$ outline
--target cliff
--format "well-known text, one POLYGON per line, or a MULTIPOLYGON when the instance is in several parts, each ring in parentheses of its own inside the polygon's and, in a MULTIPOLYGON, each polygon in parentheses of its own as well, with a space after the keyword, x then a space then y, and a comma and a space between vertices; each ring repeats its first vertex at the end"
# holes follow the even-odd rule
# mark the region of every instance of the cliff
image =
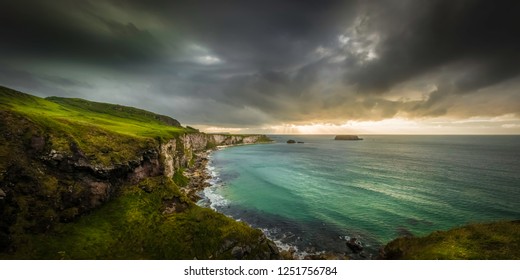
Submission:
POLYGON ((179 190, 179 185, 186 181, 182 171, 196 162, 197 152, 220 145, 232 145, 267 141, 263 135, 208 135, 191 128, 184 128, 174 119, 131 107, 93 102, 79 99, 51 98, 44 99, 0 87, 0 155, 0 258, 138 259, 144 258, 163 259, 167 258, 182 259, 227 259, 231 258, 260 259, 278 258, 277 248, 259 231, 210 210, 199 207, 179 190))

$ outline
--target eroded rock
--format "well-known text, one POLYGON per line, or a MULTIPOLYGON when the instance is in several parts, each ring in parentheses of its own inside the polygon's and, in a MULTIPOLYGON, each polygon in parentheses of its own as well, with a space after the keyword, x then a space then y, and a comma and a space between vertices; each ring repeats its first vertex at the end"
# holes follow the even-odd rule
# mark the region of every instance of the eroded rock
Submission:
POLYGON ((44 148, 46 143, 45 138, 42 136, 35 136, 31 138, 31 148, 32 148, 38 152, 44 151, 43 150, 44 148))
POLYGON ((167 215, 169 214, 178 213, 182 212, 188 208, 188 204, 185 202, 181 201, 179 197, 175 197, 172 199, 168 200, 164 200, 163 205, 164 203, 164 209, 162 213, 167 215))
POLYGON ((110 187, 110 184, 105 182, 99 181, 93 181, 87 180, 86 182, 90 189, 91 196, 90 197, 90 203, 92 207, 96 207, 100 205, 105 201, 108 200, 110 187))
POLYGON ((350 238, 346 243, 347 247, 351 249, 353 252, 354 253, 358 253, 362 251, 364 249, 362 243, 356 238, 350 238))

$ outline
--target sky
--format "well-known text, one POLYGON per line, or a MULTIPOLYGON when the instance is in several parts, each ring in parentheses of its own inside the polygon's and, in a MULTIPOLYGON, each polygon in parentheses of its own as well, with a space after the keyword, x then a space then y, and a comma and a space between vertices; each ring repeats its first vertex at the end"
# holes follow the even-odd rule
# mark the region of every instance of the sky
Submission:
POLYGON ((51 96, 73 97, 137 107, 174 117, 184 125, 193 126, 207 132, 314 134, 520 134, 520 1, 457 0, 305 1, 299 0, 225 1, 138 1, 108 0, 86 1, 56 0, 50 1, 19 0, 0 2, 0 84, 42 97, 51 96))

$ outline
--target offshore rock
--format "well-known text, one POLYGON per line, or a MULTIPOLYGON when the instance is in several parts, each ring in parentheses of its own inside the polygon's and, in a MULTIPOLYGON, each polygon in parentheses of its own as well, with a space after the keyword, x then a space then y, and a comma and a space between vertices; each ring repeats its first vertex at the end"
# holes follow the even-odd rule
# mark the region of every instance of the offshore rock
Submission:
POLYGON ((334 140, 362 140, 364 139, 360 138, 356 135, 337 135, 334 140))

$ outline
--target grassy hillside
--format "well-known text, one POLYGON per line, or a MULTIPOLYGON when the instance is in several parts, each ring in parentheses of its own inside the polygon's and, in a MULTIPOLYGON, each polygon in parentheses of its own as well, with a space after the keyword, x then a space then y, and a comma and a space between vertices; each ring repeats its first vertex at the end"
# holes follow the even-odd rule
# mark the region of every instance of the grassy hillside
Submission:
POLYGON ((168 117, 129 107, 94 102, 78 99, 71 99, 54 97, 45 99, 18 92, 0 86, 0 109, 3 113, 4 126, 9 126, 8 130, 18 126, 20 122, 20 117, 30 122, 25 129, 26 138, 36 135, 46 135, 51 149, 72 154, 71 143, 96 162, 103 165, 118 164, 130 160, 141 150, 154 145, 157 140, 173 138, 180 134, 193 131, 189 129, 181 127, 177 121, 168 117), (10 113, 8 117, 6 112, 10 113))
POLYGON ((177 139, 177 150, 170 151, 181 158, 187 152, 178 137, 182 134, 196 132, 194 128, 184 128, 174 119, 131 107, 55 97, 44 99, 0 87, 0 218, 0 259, 187 259, 272 258, 273 245, 257 230, 210 210, 199 207, 182 194, 176 184, 186 181, 180 168, 173 178, 163 177, 160 168, 162 158, 159 154, 159 146, 166 140, 177 139))
POLYGON ((176 185, 169 179, 162 177, 155 177, 125 188, 120 197, 108 203, 92 213, 82 217, 74 223, 60 223, 51 232, 21 236, 17 240, 18 247, 15 252, 7 254, 0 253, 0 259, 194 259, 231 259, 234 246, 240 248, 249 246, 249 252, 244 258, 256 258, 264 252, 270 252, 267 243, 261 244, 263 236, 260 231, 204 208, 196 206, 180 193, 176 185))
POLYGON ((70 124, 78 124, 81 126, 91 126, 134 137, 171 137, 188 130, 180 126, 179 122, 169 117, 156 114, 135 108, 118 105, 94 102, 80 99, 68 98, 51 97, 44 99, 22 93, 0 86, 0 108, 4 108, 24 114, 37 123, 52 128, 71 129, 70 124))
POLYGON ((474 224, 445 231, 438 231, 424 237, 407 237, 399 238, 389 243, 383 248, 387 259, 402 259, 423 260, 444 259, 452 260, 456 259, 467 260, 492 259, 505 260, 520 259, 520 221, 513 221, 509 222, 504 221, 495 223, 481 224, 474 224))

